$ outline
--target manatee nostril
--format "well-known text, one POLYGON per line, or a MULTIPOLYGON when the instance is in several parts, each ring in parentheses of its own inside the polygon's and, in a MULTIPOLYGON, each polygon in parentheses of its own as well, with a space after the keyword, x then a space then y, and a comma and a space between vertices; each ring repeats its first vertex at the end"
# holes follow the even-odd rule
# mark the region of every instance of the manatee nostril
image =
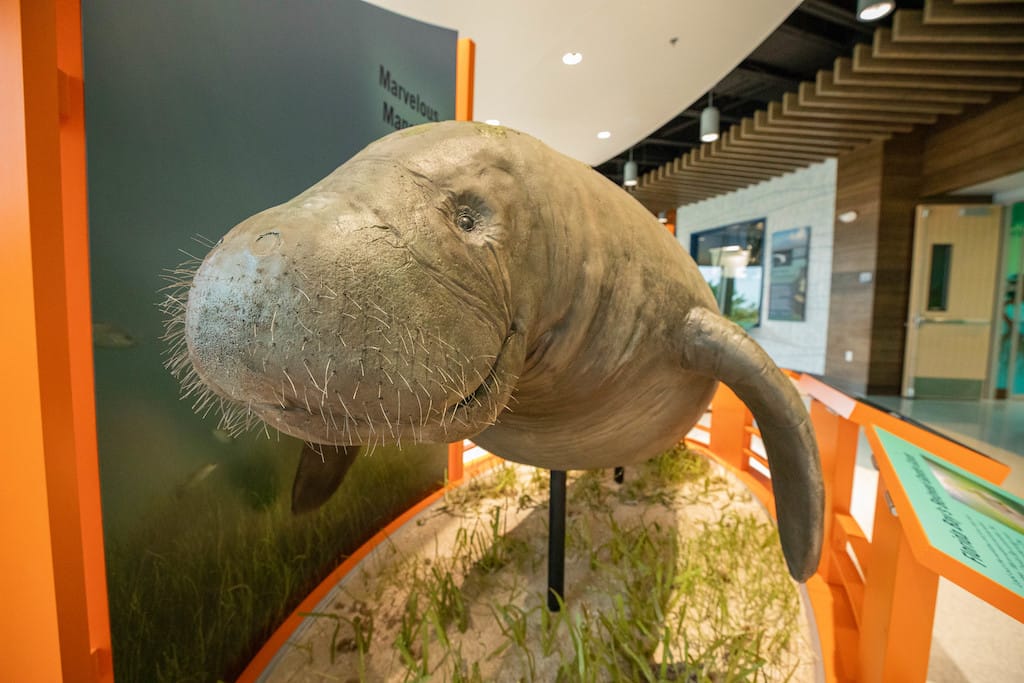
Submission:
POLYGON ((280 247, 282 240, 279 231, 266 231, 255 238, 253 248, 253 252, 257 254, 264 254, 280 247))

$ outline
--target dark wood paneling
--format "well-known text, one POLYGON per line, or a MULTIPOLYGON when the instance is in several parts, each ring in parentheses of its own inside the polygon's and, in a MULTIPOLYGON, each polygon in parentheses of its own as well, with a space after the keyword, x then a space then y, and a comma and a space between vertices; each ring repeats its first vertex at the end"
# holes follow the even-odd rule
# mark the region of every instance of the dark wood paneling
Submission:
MULTIPOLYGON (((837 223, 835 228, 833 250, 833 275, 834 285, 844 281, 844 275, 851 274, 858 276, 864 272, 875 272, 877 256, 877 231, 867 230, 863 227, 877 222, 877 207, 868 209, 858 209, 858 219, 852 224, 837 223)), ((836 213, 843 213, 838 208, 836 213)))
POLYGON ((832 303, 835 308, 830 311, 829 341, 826 354, 826 377, 846 390, 863 393, 867 385, 870 355, 870 336, 864 332, 870 329, 873 287, 858 282, 856 273, 847 277, 838 279, 849 281, 846 287, 833 277, 832 303), (847 351, 852 352, 852 360, 848 362, 844 358, 847 351))
POLYGON ((834 236, 832 289, 830 297, 830 318, 826 364, 826 377, 847 389, 859 393, 898 393, 901 377, 915 207, 920 195, 920 176, 923 139, 921 135, 904 135, 839 156, 837 171, 837 215, 847 211, 858 211, 857 219, 849 225, 836 221, 834 236), (846 361, 846 351, 853 351, 853 361, 846 361))
POLYGON ((902 375, 906 329, 905 324, 908 305, 916 205, 920 198, 922 155, 924 145, 923 136, 918 134, 899 137, 887 142, 884 149, 877 264, 874 276, 875 290, 871 338, 871 354, 868 383, 868 393, 893 394, 899 393, 902 375))
POLYGON ((923 175, 922 194, 926 196, 938 194, 998 178, 1024 169, 1024 95, 1019 95, 979 114, 951 124, 933 132, 925 142, 922 171, 923 175))
POLYGON ((883 142, 877 142, 839 156, 837 165, 836 215, 851 211, 857 211, 857 218, 851 223, 835 222, 833 241, 833 263, 830 297, 830 315, 825 374, 828 379, 845 390, 861 394, 867 390, 870 366, 874 289, 873 276, 877 255, 883 161, 883 142), (862 282, 861 273, 872 273, 872 281, 862 282), (852 352, 852 360, 846 361, 846 352, 852 352))
POLYGON ((909 295, 916 206, 921 195, 921 172, 924 143, 923 134, 896 137, 886 143, 884 150, 877 264, 874 278, 875 294, 872 324, 871 358, 868 386, 869 393, 898 394, 901 386, 906 329, 905 325, 909 295))

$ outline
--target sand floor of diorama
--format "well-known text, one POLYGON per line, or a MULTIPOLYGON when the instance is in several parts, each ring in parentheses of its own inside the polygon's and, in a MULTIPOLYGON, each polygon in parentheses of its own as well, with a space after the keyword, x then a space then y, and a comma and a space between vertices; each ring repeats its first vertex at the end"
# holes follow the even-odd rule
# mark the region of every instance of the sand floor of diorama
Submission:
MULTIPOLYGON (((545 610, 547 581, 547 472, 513 464, 514 489, 492 497, 479 497, 489 478, 510 474, 487 474, 471 485, 477 491, 457 491, 425 510, 378 547, 333 589, 281 650, 259 680, 271 683, 434 680, 556 681, 559 667, 574 660, 576 645, 570 626, 590 618, 595 622, 614 608, 617 597, 606 576, 627 569, 606 556, 594 564, 594 548, 608 542, 613 526, 625 529, 673 530, 681 540, 728 515, 752 516, 769 525, 769 516, 746 488, 722 467, 712 464, 705 477, 655 493, 653 502, 620 501, 621 490, 607 471, 599 480, 598 496, 605 499, 596 508, 583 498, 593 499, 594 477, 583 492, 579 473, 569 473, 565 611, 552 615, 545 610), (409 618, 408 601, 415 596, 419 613, 425 613, 424 578, 450 576, 469 608, 464 633, 453 623, 445 624, 446 647, 437 636, 441 623, 427 624, 412 638, 408 653, 421 658, 426 633, 428 663, 409 668, 395 644, 409 618), (494 534, 495 513, 503 545, 516 559, 502 566, 481 557, 494 534), (353 622, 364 629, 372 622, 370 644, 361 651, 353 622)), ((792 636, 776 661, 740 680, 809 682, 819 679, 821 668, 798 584, 787 581, 794 597, 788 618, 792 636)), ((699 647, 700 639, 714 637, 700 618, 684 626, 669 613, 663 626, 690 638, 686 647, 699 647)), ((562 680, 623 680, 605 670, 589 676, 576 670, 562 680)), ((780 614, 761 614, 755 627, 771 635, 780 614)), ((655 670, 665 654, 660 644, 647 658, 655 670)), ((735 567, 717 567, 719 572, 743 576, 742 560, 735 567)), ((626 468, 627 484, 640 474, 640 468, 626 468)), ((780 551, 772 547, 778 558, 777 572, 785 574, 780 551)), ((680 656, 682 645, 671 645, 677 661, 680 656)))

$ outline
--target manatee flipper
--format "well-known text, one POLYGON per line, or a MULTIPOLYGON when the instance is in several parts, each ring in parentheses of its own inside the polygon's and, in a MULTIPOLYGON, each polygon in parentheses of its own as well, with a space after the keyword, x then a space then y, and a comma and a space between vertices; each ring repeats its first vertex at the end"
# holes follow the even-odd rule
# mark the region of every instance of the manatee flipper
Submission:
POLYGON ((824 489, 817 446, 806 408, 791 381, 777 367, 762 348, 748 336, 741 327, 704 308, 695 308, 688 313, 684 326, 686 344, 682 364, 691 371, 721 380, 732 389, 751 411, 757 422, 769 461, 782 549, 791 575, 799 581, 805 581, 815 572, 820 559, 824 519, 824 489))
POLYGON ((325 503, 338 488, 360 450, 360 446, 312 445, 306 442, 302 450, 292 489, 292 513, 297 514, 315 510, 325 503))

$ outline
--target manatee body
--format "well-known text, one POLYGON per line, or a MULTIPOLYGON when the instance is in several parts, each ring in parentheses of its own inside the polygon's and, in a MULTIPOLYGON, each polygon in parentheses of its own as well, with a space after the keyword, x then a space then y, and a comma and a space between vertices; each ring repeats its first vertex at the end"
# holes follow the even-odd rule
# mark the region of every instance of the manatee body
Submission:
POLYGON ((409 128, 379 139, 307 191, 236 225, 210 252, 189 280, 169 327, 180 351, 170 365, 203 403, 215 398, 309 443, 294 490, 317 505, 335 490, 360 444, 457 441, 467 437, 507 460, 553 469, 605 468, 642 462, 678 442, 703 415, 721 379, 752 409, 762 433, 772 471, 782 545, 792 575, 803 580, 815 571, 820 552, 824 497, 818 457, 806 410, 791 383, 742 329, 719 316, 714 298, 689 255, 641 204, 590 168, 556 152, 531 137, 506 128, 449 122, 409 128))

